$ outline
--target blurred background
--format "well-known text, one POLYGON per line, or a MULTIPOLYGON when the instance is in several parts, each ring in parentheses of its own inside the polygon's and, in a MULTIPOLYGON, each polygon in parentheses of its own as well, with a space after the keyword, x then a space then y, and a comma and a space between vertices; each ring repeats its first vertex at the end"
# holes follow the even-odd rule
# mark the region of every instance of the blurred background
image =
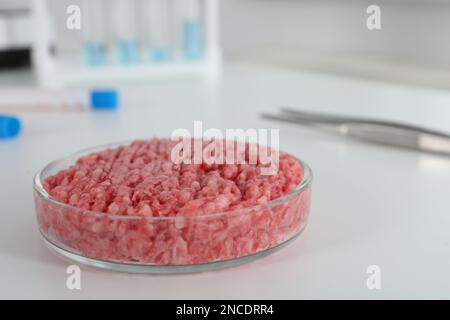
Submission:
MULTIPOLYGON (((115 50, 114 45, 115 38, 129 38, 131 47, 128 57, 122 57, 122 62, 135 59, 132 46, 137 45, 141 51, 147 40, 162 46, 160 53, 154 53, 153 60, 164 60, 182 50, 182 43, 187 29, 177 28, 180 17, 197 18, 203 29, 196 30, 191 24, 190 37, 197 38, 196 32, 202 33, 202 39, 192 39, 190 50, 191 60, 200 57, 197 46, 204 48, 210 62, 209 69, 217 67, 219 57, 223 52, 224 61, 271 65, 364 77, 450 89, 450 43, 447 38, 450 27, 450 3, 445 0, 380 0, 376 1, 354 0, 335 1, 327 0, 314 1, 306 0, 245 0, 209 1, 217 2, 209 12, 205 4, 208 0, 188 1, 167 0, 163 6, 154 0, 154 10, 145 8, 147 0, 129 1, 121 7, 114 4, 121 1, 106 1, 98 6, 94 3, 102 1, 59 0, 35 1, 47 3, 48 9, 46 14, 38 7, 38 27, 33 21, 33 0, 0 0, 0 65, 2 69, 30 66, 32 56, 29 52, 38 39, 37 48, 47 45, 51 53, 59 58, 78 57, 86 42, 94 42, 90 57, 85 57, 91 64, 102 63, 102 57, 95 57, 95 43, 107 46, 109 51, 115 50), (83 16, 83 27, 79 30, 66 28, 67 7, 74 4, 86 9, 83 16), (371 3, 381 7, 381 30, 370 31, 366 28, 367 8, 371 3), (116 18, 119 11, 122 18, 116 18)), ((35 69, 46 69, 40 65, 48 63, 46 56, 36 59, 35 69)))
POLYGON ((0 88, 9 88, 0 92, 0 113, 18 115, 30 122, 38 117, 33 112, 48 109, 116 108, 119 92, 123 106, 140 105, 151 98, 159 104, 170 106, 169 97, 161 98, 154 96, 163 86, 169 92, 185 90, 190 96, 183 100, 200 105, 220 119, 218 109, 232 114, 229 99, 240 105, 251 97, 255 100, 247 103, 245 109, 253 110, 253 115, 275 108, 283 103, 313 110, 390 119, 446 130, 448 126, 440 106, 444 103, 435 94, 422 98, 409 96, 423 90, 437 90, 442 94, 450 90, 450 42, 446 40, 450 29, 450 2, 443 0, 379 0, 375 3, 367 0, 319 1, 301 0, 16 0, 0 0, 0 88), (294 74, 298 77, 294 82, 285 79, 294 74), (393 89, 399 95, 394 99, 389 95, 393 89), (92 95, 101 90, 95 101, 92 95), (263 99, 262 92, 272 95, 263 99), (197 97, 195 92, 201 92, 203 97, 197 97), (242 86, 236 84, 247 79, 242 86))
MULTIPOLYGON (((241 102, 240 98, 254 98, 244 107, 257 114, 285 103, 313 110, 391 119, 446 130, 449 125, 442 116, 440 96, 450 90, 450 43, 446 40, 450 25, 450 2, 443 0, 388 1, 344 0, 339 2, 327 0, 102 0, 0 0, 0 88, 10 88, 0 91, 0 114, 18 114, 44 108, 111 108, 119 103, 117 95, 119 91, 124 106, 139 105, 162 87, 169 91, 184 90, 190 94, 184 101, 201 105, 220 119, 218 110, 231 113, 230 99, 241 102), (438 90, 425 98, 412 97, 418 90, 438 90), (292 83, 276 77, 287 78, 295 74, 299 78, 292 83), (94 91, 109 89, 106 93, 102 92, 93 100, 94 91), (195 92, 202 92, 202 102, 197 102, 195 92), (59 90, 43 94, 42 88, 59 90), (393 89, 399 95, 394 99, 389 95, 393 89), (262 99, 262 93, 272 92, 272 96, 262 99), (328 96, 322 95, 329 82, 328 96), (245 86, 236 84, 246 78, 245 86), (134 93, 130 94, 124 87, 131 88, 134 93), (254 90, 254 95, 244 94, 254 90)), ((169 101, 154 97, 158 104, 171 106, 169 101)), ((27 114, 24 118, 33 119, 33 115, 27 114)))
POLYGON ((450 26, 450 2, 445 0, 379 0, 375 1, 357 0, 331 1, 286 0, 282 1, 260 0, 232 0, 222 2, 222 25, 223 45, 226 56, 265 63, 380 79, 449 88, 450 54, 450 43, 446 39, 450 26), (365 9, 374 4, 381 8, 381 30, 370 31, 365 27, 368 16, 365 9))

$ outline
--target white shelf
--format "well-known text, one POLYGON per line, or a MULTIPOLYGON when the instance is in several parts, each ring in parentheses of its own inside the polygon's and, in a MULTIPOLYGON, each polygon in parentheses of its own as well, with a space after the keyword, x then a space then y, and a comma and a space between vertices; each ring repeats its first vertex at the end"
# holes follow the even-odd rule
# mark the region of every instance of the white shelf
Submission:
POLYGON ((117 66, 79 67, 65 63, 60 63, 56 62, 52 70, 47 71, 47 76, 41 79, 41 84, 50 86, 73 85, 91 82, 98 84, 106 84, 110 82, 143 79, 167 78, 176 77, 214 77, 218 70, 217 68, 218 62, 212 61, 201 61, 199 62, 175 62, 155 64, 140 64, 125 66, 117 66))

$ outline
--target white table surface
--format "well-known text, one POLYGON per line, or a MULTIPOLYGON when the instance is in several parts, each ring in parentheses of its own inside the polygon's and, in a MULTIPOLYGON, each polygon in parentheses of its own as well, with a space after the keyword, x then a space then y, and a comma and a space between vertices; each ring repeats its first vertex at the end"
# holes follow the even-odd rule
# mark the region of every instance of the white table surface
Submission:
MULTIPOLYGON (((121 90, 122 104, 120 111, 113 113, 81 113, 23 114, 24 130, 21 138, 0 142, 0 201, 3 206, 0 211, 0 298, 148 298, 171 299, 262 298, 450 298, 450 157, 446 158, 362 143, 290 125, 268 122, 258 118, 258 113, 282 105, 291 105, 307 109, 400 120, 450 131, 450 92, 363 81, 311 73, 233 65, 225 67, 223 78, 216 84, 186 80, 138 83, 121 90), (155 136, 168 136, 176 128, 193 129, 193 120, 203 120, 205 128, 280 128, 281 148, 300 157, 310 164, 315 174, 310 222, 304 233, 292 244, 276 254, 242 266, 217 271, 186 275, 133 275, 82 267, 82 289, 70 291, 66 287, 66 269, 69 263, 56 256, 45 247, 38 231, 32 198, 32 176, 48 162, 84 148, 110 142, 155 136), (374 264, 381 268, 381 290, 368 290, 366 286, 366 267, 374 264)), ((10 76, 0 82, 10 84, 10 76)))

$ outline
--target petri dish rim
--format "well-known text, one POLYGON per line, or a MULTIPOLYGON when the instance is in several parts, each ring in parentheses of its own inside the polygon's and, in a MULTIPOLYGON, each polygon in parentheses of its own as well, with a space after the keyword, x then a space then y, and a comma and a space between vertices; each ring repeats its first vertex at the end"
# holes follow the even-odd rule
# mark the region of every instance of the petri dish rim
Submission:
MULTIPOLYGON (((191 219, 195 220, 217 218, 222 216, 243 215, 247 213, 264 210, 283 203, 289 200, 299 194, 304 190, 311 186, 313 178, 312 170, 305 162, 293 156, 299 163, 303 170, 303 179, 292 191, 280 197, 265 203, 245 208, 234 209, 227 211, 189 217, 178 216, 158 217, 147 217, 120 215, 94 211, 80 208, 59 201, 52 197, 43 187, 43 180, 48 177, 43 175, 49 172, 52 168, 57 167, 63 163, 67 163, 74 162, 81 157, 93 153, 108 149, 111 149, 129 145, 133 141, 124 141, 126 142, 113 143, 87 148, 63 158, 51 162, 35 174, 33 181, 33 188, 38 195, 48 201, 57 206, 71 210, 74 214, 78 213, 86 215, 91 215, 97 218, 106 218, 114 220, 131 220, 140 221, 144 220, 150 222, 168 220, 191 219)), ((67 169, 68 167, 56 169, 57 171, 67 169)))

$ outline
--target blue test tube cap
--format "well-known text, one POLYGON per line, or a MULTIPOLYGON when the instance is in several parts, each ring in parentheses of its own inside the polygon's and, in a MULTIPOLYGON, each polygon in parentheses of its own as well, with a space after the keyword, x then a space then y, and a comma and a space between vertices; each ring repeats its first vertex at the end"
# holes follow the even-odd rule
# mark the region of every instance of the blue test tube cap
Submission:
POLYGON ((0 139, 14 138, 15 137, 20 133, 21 129, 21 124, 20 119, 14 116, 8 115, 0 115, 0 139))
POLYGON ((119 103, 119 101, 118 94, 116 90, 95 90, 91 92, 91 105, 92 109, 97 110, 113 110, 117 108, 119 103))

